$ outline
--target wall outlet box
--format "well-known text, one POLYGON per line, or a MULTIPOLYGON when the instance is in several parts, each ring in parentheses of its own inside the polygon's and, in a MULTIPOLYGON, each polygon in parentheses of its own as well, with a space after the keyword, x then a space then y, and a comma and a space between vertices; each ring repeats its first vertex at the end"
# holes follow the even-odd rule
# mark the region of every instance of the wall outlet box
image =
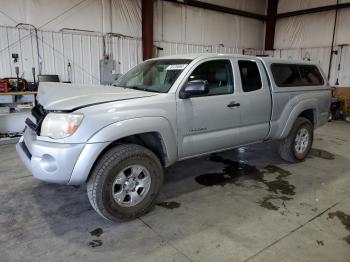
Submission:
POLYGON ((113 83, 115 79, 114 72, 116 71, 115 68, 116 63, 115 60, 111 59, 101 59, 100 62, 100 83, 104 85, 108 85, 113 83))

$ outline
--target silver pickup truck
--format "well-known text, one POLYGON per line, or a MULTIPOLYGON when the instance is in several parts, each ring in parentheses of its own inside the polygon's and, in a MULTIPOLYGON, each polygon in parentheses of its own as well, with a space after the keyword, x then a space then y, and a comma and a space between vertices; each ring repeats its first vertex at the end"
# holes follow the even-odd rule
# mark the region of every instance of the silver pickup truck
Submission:
POLYGON ((41 83, 37 98, 37 103, 32 112, 33 117, 26 120, 26 131, 17 145, 18 154, 26 166, 36 178, 49 182, 72 185, 87 184, 88 197, 94 209, 106 219, 113 220, 138 217, 151 209, 155 202, 163 181, 163 168, 181 160, 270 140, 280 140, 279 152, 282 158, 291 162, 301 161, 306 157, 313 143, 313 130, 327 122, 331 97, 330 88, 320 68, 307 62, 222 54, 196 54, 173 56, 148 60, 136 66, 124 75, 112 86, 85 86, 51 83, 41 83))

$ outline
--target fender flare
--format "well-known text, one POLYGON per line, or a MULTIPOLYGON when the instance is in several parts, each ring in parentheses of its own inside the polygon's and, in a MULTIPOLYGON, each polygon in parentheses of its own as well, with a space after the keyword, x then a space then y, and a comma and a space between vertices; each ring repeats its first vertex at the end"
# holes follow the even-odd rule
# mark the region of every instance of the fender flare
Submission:
POLYGON ((166 166, 167 166, 177 161, 178 156, 176 136, 170 123, 165 117, 143 117, 137 118, 123 120, 103 127, 89 138, 76 163, 71 176, 70 180, 68 184, 73 185, 78 185, 86 182, 92 167, 104 149, 114 142, 125 137, 142 133, 155 132, 159 134, 164 151, 166 155, 166 166))
POLYGON ((296 104, 292 111, 291 111, 279 137, 281 139, 285 138, 289 133, 293 126, 297 118, 303 111, 308 110, 313 110, 314 114, 314 123, 316 126, 317 122, 317 102, 311 99, 306 99, 308 100, 303 100, 296 104))
POLYGON ((139 117, 141 118, 136 118, 119 121, 104 127, 98 131, 93 135, 89 138, 87 143, 102 143, 109 142, 111 143, 122 138, 129 136, 143 133, 154 132, 158 133, 160 136, 164 151, 167 157, 167 162, 173 163, 172 162, 176 161, 178 155, 177 150, 177 143, 176 136, 172 127, 170 123, 167 118, 161 117, 139 117))

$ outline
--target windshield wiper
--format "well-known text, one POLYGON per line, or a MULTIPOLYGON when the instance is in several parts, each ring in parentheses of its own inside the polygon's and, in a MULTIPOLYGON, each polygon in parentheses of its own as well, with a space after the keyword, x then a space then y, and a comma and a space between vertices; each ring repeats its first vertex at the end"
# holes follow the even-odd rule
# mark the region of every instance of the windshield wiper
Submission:
POLYGON ((128 88, 136 90, 145 91, 160 93, 160 91, 148 89, 148 88, 140 86, 127 86, 123 88, 128 88))

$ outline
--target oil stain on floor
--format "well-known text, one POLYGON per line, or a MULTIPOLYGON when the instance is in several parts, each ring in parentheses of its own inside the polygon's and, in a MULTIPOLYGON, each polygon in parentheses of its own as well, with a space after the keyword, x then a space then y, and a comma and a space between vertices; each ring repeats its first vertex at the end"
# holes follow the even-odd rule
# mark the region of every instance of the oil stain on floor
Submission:
POLYGON ((327 151, 319 149, 313 148, 312 148, 309 153, 309 156, 312 157, 316 157, 328 160, 333 160, 335 159, 335 155, 327 151))
MULTIPOLYGON (((346 230, 350 232, 350 215, 345 213, 342 211, 335 211, 337 212, 328 213, 328 217, 331 219, 334 219, 332 218, 337 217, 345 227, 346 230)), ((348 236, 344 237, 344 239, 350 246, 350 233, 348 236)))
POLYGON ((324 246, 324 241, 322 240, 316 240, 317 244, 317 245, 322 246, 324 246))
POLYGON ((172 209, 179 208, 181 204, 177 202, 173 201, 169 201, 171 202, 160 202, 155 205, 168 209, 172 209))
POLYGON ((295 195, 295 186, 289 183, 285 178, 291 175, 290 172, 274 165, 269 165, 261 169, 257 169, 256 167, 241 161, 233 161, 229 159, 226 159, 221 156, 215 154, 210 156, 209 160, 215 162, 225 164, 221 173, 211 173, 200 175, 195 178, 196 182, 205 186, 211 186, 218 185, 223 186, 227 184, 234 184, 238 186, 243 186, 242 182, 242 178, 250 179, 262 184, 262 185, 269 193, 268 195, 258 202, 259 206, 272 210, 277 210, 280 208, 273 203, 272 200, 280 200, 284 206, 284 201, 291 200, 293 195, 295 195), (277 174, 274 180, 267 180, 265 177, 266 174, 277 174))
MULTIPOLYGON (((98 239, 95 239, 91 241, 88 243, 88 247, 89 246, 93 248, 98 247, 103 245, 103 244, 102 240, 98 239)), ((95 237, 99 238, 104 232, 102 228, 97 228, 95 229, 91 231, 90 230, 90 235, 95 237)))
POLYGON ((93 248, 97 247, 102 246, 103 243, 102 240, 95 239, 95 240, 90 241, 88 244, 89 246, 93 248))
POLYGON ((102 228, 97 228, 95 229, 90 232, 91 236, 93 236, 100 237, 103 233, 104 232, 102 228))

